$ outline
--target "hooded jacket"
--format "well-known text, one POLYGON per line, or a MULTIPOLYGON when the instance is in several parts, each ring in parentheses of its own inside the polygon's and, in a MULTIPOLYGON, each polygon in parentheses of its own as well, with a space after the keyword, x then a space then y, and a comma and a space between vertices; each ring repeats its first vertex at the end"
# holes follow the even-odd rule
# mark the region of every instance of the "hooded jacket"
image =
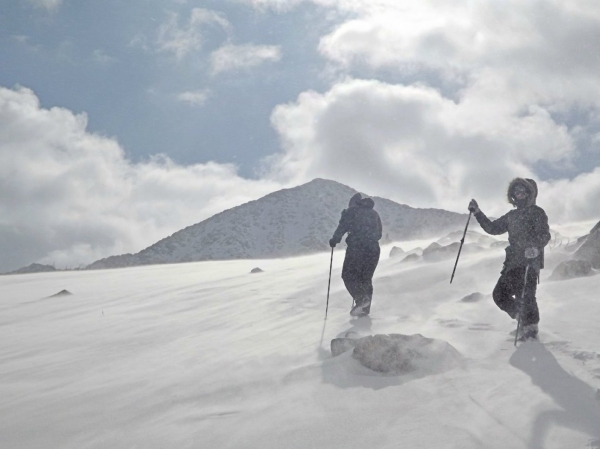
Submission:
POLYGON ((370 198, 362 198, 361 194, 357 192, 350 200, 348 208, 343 211, 337 228, 332 239, 336 244, 340 242, 344 234, 348 233, 346 240, 347 246, 360 245, 366 245, 376 243, 382 238, 382 223, 379 215, 374 209, 374 201, 370 198))
POLYGON ((537 270, 544 268, 544 248, 551 239, 547 216, 544 210, 535 204, 538 192, 537 185, 533 179, 515 178, 509 185, 507 191, 507 200, 516 208, 494 221, 489 220, 480 210, 475 216, 480 225, 488 234, 499 235, 508 232, 509 246, 505 249, 506 255, 503 272, 518 267, 523 267, 529 264, 537 270), (519 203, 514 194, 514 190, 517 185, 525 186, 529 193, 527 198, 523 203, 519 203), (539 255, 534 259, 525 259, 525 249, 535 246, 539 251, 539 255))

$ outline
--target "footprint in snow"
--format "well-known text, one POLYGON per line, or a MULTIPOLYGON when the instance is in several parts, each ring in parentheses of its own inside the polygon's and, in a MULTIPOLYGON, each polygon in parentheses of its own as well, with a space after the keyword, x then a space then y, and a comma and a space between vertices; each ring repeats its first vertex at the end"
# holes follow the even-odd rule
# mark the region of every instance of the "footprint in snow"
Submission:
POLYGON ((467 323, 463 321, 456 319, 437 319, 437 322, 441 325, 445 327, 452 328, 464 327, 467 323))
POLYGON ((493 330, 494 328, 491 324, 487 323, 474 323, 473 325, 468 327, 469 330, 482 331, 484 331, 493 330))

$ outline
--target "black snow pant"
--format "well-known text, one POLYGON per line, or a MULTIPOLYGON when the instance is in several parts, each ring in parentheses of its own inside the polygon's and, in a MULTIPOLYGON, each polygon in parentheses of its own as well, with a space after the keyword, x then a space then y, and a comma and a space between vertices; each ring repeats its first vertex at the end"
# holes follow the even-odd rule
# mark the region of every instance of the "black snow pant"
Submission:
MULTIPOLYGON (((518 311, 520 302, 522 297, 525 277, 526 267, 517 267, 506 272, 503 272, 496 285, 493 291, 493 298, 497 306, 508 314, 511 318, 515 318, 518 311)), ((531 324, 537 324, 539 321, 539 311, 536 300, 536 293, 538 277, 539 273, 535 269, 530 267, 528 271, 521 317, 521 323, 523 326, 531 324)))
MULTIPOLYGON (((357 304, 361 304, 366 297, 372 300, 373 290, 372 279, 380 257, 380 248, 378 242, 368 242, 349 245, 346 252, 342 273, 342 278, 349 293, 357 304)), ((364 312, 370 313, 370 305, 364 312)))

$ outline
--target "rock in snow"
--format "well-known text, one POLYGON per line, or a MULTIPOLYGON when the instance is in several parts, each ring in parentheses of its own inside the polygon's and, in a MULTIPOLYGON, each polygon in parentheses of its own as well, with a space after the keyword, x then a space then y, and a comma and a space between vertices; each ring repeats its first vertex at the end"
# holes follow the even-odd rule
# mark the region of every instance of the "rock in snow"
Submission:
POLYGON ((590 262, 593 268, 600 269, 600 223, 598 223, 591 231, 583 243, 573 255, 573 259, 590 262))
POLYGON ((441 238, 435 242, 443 246, 458 242, 459 244, 464 235, 465 239, 465 243, 476 243, 483 237, 487 237, 476 231, 468 230, 465 235, 464 230, 456 230, 441 238))
POLYGON ((482 293, 478 292, 474 292, 464 297, 459 301, 464 302, 468 302, 466 303, 476 302, 481 300, 485 297, 482 293))
MULTIPOLYGON (((444 246, 434 242, 423 250, 423 260, 430 262, 435 262, 457 257, 460 246, 460 242, 457 242, 444 246)), ((482 249, 478 244, 472 243, 465 243, 462 248, 461 252, 463 253, 480 251, 482 249)))
POLYGON ((589 276, 592 272, 592 266, 591 262, 587 261, 579 260, 568 260, 559 264, 554 270, 551 275, 550 279, 557 280, 563 280, 575 278, 580 277, 589 276))
POLYGON ((423 260, 430 262, 438 261, 453 257, 456 257, 460 244, 455 242, 446 246, 443 246, 433 241, 428 247, 423 250, 423 260))
POLYGON ((261 273, 265 271, 258 267, 256 267, 252 269, 250 273, 261 273))
POLYGON ((387 335, 377 335, 364 337, 355 341, 352 357, 362 365, 374 371, 387 374, 399 375, 416 372, 427 374, 439 373, 459 366, 464 362, 461 354, 453 347, 445 341, 423 337, 419 334, 413 335, 391 334, 387 335))
POLYGON ((410 254, 404 258, 403 258, 401 262, 408 262, 415 261, 419 260, 421 256, 415 253, 411 254, 410 254))
POLYGON ((65 289, 63 289, 63 290, 55 294, 48 297, 49 298, 57 297, 66 296, 72 295, 72 293, 65 289))
POLYGON ((395 246, 393 246, 390 252, 389 257, 391 258, 399 256, 405 254, 405 252, 402 248, 395 246))

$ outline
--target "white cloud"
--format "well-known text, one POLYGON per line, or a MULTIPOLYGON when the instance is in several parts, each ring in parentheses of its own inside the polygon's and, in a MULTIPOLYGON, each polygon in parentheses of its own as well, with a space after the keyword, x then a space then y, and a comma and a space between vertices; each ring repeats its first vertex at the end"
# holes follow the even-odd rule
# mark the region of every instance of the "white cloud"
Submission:
POLYGON ((29 0, 31 4, 32 4, 37 7, 44 8, 49 11, 53 11, 57 10, 60 5, 61 5, 63 0, 29 0))
POLYGON ((508 88, 505 94, 517 104, 536 102, 557 102, 563 101, 600 105, 600 84, 597 74, 600 69, 600 59, 591 43, 600 40, 600 4, 587 1, 561 2, 557 0, 542 2, 521 2, 514 0, 499 2, 491 0, 469 4, 462 4, 452 1, 410 0, 400 3, 387 0, 368 1, 342 1, 336 5, 341 9, 354 12, 355 18, 343 22, 328 35, 322 38, 319 49, 323 55, 343 68, 365 65, 374 68, 394 69, 400 72, 416 68, 424 73, 434 70, 449 76, 461 73, 468 79, 477 79, 482 72, 492 72, 503 79, 508 88))
POLYGON ((182 26, 179 25, 179 16, 174 13, 169 13, 166 21, 159 27, 158 34, 158 47, 159 51, 174 53, 178 59, 181 59, 190 53, 198 50, 202 48, 203 42, 204 28, 207 26, 217 25, 229 33, 231 32, 231 25, 221 13, 215 11, 199 8, 194 8, 191 12, 190 17, 186 25, 182 26))
POLYGON ((113 63, 117 61, 117 59, 106 54, 103 50, 99 49, 97 49, 92 52, 92 60, 97 63, 101 65, 108 65, 113 63))
POLYGON ((503 79, 508 90, 504 93, 519 107, 530 103, 553 102, 555 108, 567 109, 572 102, 600 107, 600 61, 594 43, 600 41, 600 3, 589 0, 524 2, 517 0, 496 1, 488 0, 472 3, 449 0, 383 0, 238 0, 258 8, 287 9, 306 2, 339 11, 338 24, 328 35, 322 37, 319 47, 320 53, 337 66, 341 72, 365 66, 371 69, 382 69, 402 74, 423 74, 424 80, 433 72, 451 79, 458 77, 466 83, 478 78, 482 72, 492 72, 503 79))
POLYGON ((257 9, 266 9, 270 8, 279 11, 287 11, 292 9, 300 4, 309 2, 312 0, 229 0, 233 2, 247 4, 257 9))
POLYGON ((137 251, 178 230, 209 217, 225 209, 259 197, 281 187, 278 183, 239 178, 235 166, 212 163, 181 166, 162 155, 141 163, 132 163, 125 158, 123 150, 115 140, 86 132, 87 119, 85 114, 76 115, 63 108, 43 109, 32 90, 19 87, 13 90, 0 87, 0 229, 0 271, 17 268, 35 261, 54 262, 59 266, 77 266, 105 256, 137 251))
MULTIPOLYGON (((469 4, 446 0, 311 0, 314 4, 339 9, 338 25, 320 41, 319 51, 337 70, 339 80, 366 67, 370 73, 418 78, 422 82, 413 86, 392 85, 374 81, 346 80, 333 85, 327 93, 304 92, 295 103, 278 106, 271 118, 281 137, 285 152, 269 159, 270 176, 303 180, 316 176, 333 177, 359 188, 423 207, 435 206, 461 210, 472 195, 478 197, 492 214, 501 214, 508 207, 503 203, 505 185, 516 175, 535 177, 538 164, 549 164, 559 170, 570 165, 577 155, 591 150, 575 146, 595 138, 598 122, 578 123, 571 114, 573 109, 586 110, 592 117, 600 114, 600 59, 592 43, 600 40, 600 3, 588 0, 529 2, 491 0, 469 4), (559 116, 572 124, 570 129, 557 120, 559 116)), ((592 200, 598 192, 596 167, 587 167, 588 173, 562 180, 540 182, 540 199, 556 220, 590 219, 600 215, 599 206, 592 200)), ((256 7, 281 7, 281 1, 247 0, 256 7)))
POLYGON ((213 75, 229 71, 252 68, 269 61, 279 61, 281 57, 281 48, 278 46, 255 45, 251 44, 238 45, 226 44, 211 54, 211 71, 213 75))
POLYGON ((128 44, 128 47, 136 48, 137 47, 147 52, 151 52, 151 47, 146 36, 142 34, 137 34, 132 37, 132 38, 128 44))
MULTIPOLYGON (((510 208, 505 199, 505 188, 514 176, 535 177, 533 167, 541 161, 566 161, 574 151, 573 140, 566 127, 553 121, 547 110, 537 106, 516 115, 508 107, 491 108, 476 97, 457 102, 444 97, 436 90, 422 86, 392 85, 376 81, 348 80, 338 84, 324 94, 305 92, 293 103, 279 106, 273 113, 272 122, 279 133, 285 152, 267 160, 268 177, 283 182, 300 182, 317 177, 332 178, 364 191, 418 207, 439 207, 463 211, 471 197, 477 198, 485 211, 497 216, 510 208)), ((541 199, 552 219, 586 220, 600 215, 600 203, 585 203, 597 193, 598 187, 593 175, 585 174, 570 180, 540 183, 541 199), (579 193, 580 202, 574 203, 570 197, 560 194, 561 190, 579 193)))
POLYGON ((188 91, 184 92, 177 95, 177 99, 190 105, 195 106, 199 106, 204 105, 208 98, 209 98, 210 92, 208 89, 202 89, 204 90, 188 91))
POLYGON ((580 174, 575 179, 564 179, 542 182, 539 187, 540 189, 538 204, 543 205, 548 212, 551 221, 566 223, 573 220, 593 220, 597 222, 599 220, 600 210, 598 199, 600 196, 600 167, 596 167, 592 172, 580 174))
POLYGON ((30 37, 26 35, 13 35, 12 38, 15 42, 17 42, 22 45, 26 46, 30 44, 29 43, 30 37))

